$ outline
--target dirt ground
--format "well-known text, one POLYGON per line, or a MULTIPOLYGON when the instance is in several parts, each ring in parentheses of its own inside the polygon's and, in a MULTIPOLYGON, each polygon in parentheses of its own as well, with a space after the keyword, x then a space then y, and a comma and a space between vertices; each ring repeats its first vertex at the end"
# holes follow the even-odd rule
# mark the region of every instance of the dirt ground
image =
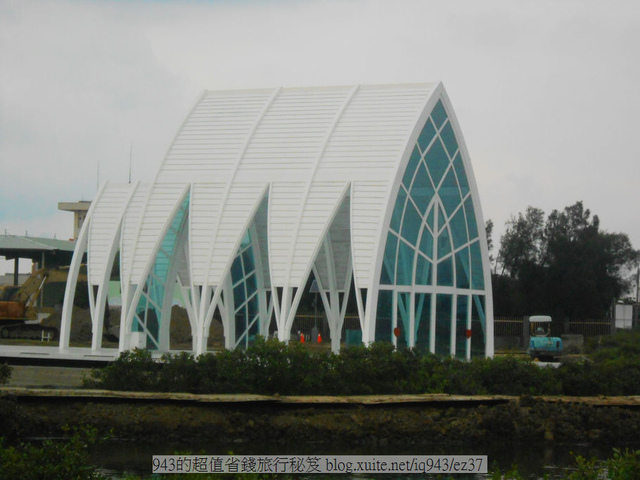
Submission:
MULTIPOLYGON (((175 350, 190 350, 192 346, 191 330, 186 310, 178 306, 173 306, 171 315, 170 336, 171 340, 170 349, 175 350)), ((82 309, 74 307, 71 324, 70 347, 87 347, 91 345, 92 337, 91 317, 88 309, 82 309)), ((116 347, 119 333, 121 311, 119 307, 111 307, 105 322, 103 340, 103 347, 116 347)), ((222 324, 217 318, 212 322, 208 346, 209 351, 224 348, 224 338, 222 324)), ((45 326, 54 327, 60 330, 61 316, 59 312, 53 314, 42 322, 45 326)), ((2 339, 0 344, 42 344, 38 341, 14 340, 6 340, 2 339)), ((57 345, 57 341, 47 342, 47 346, 57 345)))

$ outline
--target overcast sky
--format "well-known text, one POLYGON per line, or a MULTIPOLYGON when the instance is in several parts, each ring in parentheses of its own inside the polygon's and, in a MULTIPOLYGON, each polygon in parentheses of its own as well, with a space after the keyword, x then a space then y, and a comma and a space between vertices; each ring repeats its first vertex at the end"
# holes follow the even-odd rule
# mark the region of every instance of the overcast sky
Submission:
MULTIPOLYGON (((548 213, 579 201, 600 217, 603 230, 628 233, 635 248, 640 248, 640 207, 638 183, 640 173, 640 1, 487 0, 348 0, 66 1, 0 0, 0 233, 65 238, 72 236, 72 214, 56 210, 59 201, 93 200, 100 182, 127 182, 131 151, 133 180, 151 181, 180 124, 203 89, 391 83, 442 81, 453 104, 465 138, 478 185, 485 219, 494 220, 496 245, 508 219, 532 205, 548 213)), ((0 260, 0 273, 8 267, 0 260)))

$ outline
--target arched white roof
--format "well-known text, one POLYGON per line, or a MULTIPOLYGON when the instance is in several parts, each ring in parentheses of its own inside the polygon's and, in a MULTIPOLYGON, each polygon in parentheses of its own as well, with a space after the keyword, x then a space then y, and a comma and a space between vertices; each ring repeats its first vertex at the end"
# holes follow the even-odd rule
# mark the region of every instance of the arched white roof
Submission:
POLYGON ((350 203, 351 240, 356 283, 368 284, 374 265, 381 225, 397 174, 427 113, 427 106, 444 92, 440 84, 426 83, 405 85, 296 88, 204 92, 178 132, 147 195, 136 234, 123 237, 123 272, 132 285, 141 282, 154 254, 154 248, 168 220, 189 189, 190 195, 190 269, 193 284, 218 285, 224 279, 241 239, 263 200, 268 197, 268 242, 271 282, 277 286, 297 286, 303 281, 323 239, 346 198, 350 203))

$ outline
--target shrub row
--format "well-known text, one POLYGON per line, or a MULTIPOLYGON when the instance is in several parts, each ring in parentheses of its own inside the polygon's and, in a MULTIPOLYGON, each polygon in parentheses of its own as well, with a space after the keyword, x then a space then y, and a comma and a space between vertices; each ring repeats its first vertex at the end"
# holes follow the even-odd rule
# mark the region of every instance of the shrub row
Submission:
POLYGON ((95 466, 91 465, 90 456, 90 447, 99 441, 96 429, 87 428, 76 431, 66 442, 47 440, 40 445, 32 443, 20 443, 16 445, 6 444, 4 438, 0 436, 0 478, 4 480, 39 480, 44 479, 77 480, 107 480, 108 477, 101 474, 95 466))
POLYGON ((154 361, 147 350, 126 351, 114 362, 105 368, 93 370, 90 378, 85 379, 85 387, 116 390, 206 393, 240 393, 298 395, 346 395, 443 393, 467 395, 499 394, 510 395, 640 395, 640 358, 636 356, 564 364, 558 368, 541 368, 530 361, 508 356, 462 361, 451 358, 440 358, 431 354, 408 349, 396 349, 390 344, 382 343, 345 349, 339 354, 310 352, 299 344, 287 345, 273 339, 259 339, 248 349, 210 353, 197 357, 185 353, 163 356, 161 362, 154 361))
POLYGON ((0 363, 0 385, 7 383, 11 376, 12 370, 12 369, 9 365, 4 363, 0 363))

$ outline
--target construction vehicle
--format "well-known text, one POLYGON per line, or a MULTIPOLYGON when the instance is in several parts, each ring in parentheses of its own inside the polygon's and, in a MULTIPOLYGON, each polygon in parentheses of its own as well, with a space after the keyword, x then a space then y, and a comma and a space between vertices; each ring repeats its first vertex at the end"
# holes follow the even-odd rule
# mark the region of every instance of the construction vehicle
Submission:
POLYGON ((529 318, 531 336, 528 349, 528 353, 532 359, 545 359, 552 360, 556 359, 562 354, 563 348, 562 338, 551 336, 551 327, 552 317, 543 315, 536 315, 529 318))
POLYGON ((7 339, 23 339, 54 340, 58 338, 59 332, 57 328, 43 325, 40 323, 56 311, 55 307, 41 307, 41 296, 45 285, 56 283, 61 284, 60 291, 64 291, 63 287, 66 283, 68 275, 68 268, 45 268, 35 271, 21 286, 0 286, 0 338, 7 339))

